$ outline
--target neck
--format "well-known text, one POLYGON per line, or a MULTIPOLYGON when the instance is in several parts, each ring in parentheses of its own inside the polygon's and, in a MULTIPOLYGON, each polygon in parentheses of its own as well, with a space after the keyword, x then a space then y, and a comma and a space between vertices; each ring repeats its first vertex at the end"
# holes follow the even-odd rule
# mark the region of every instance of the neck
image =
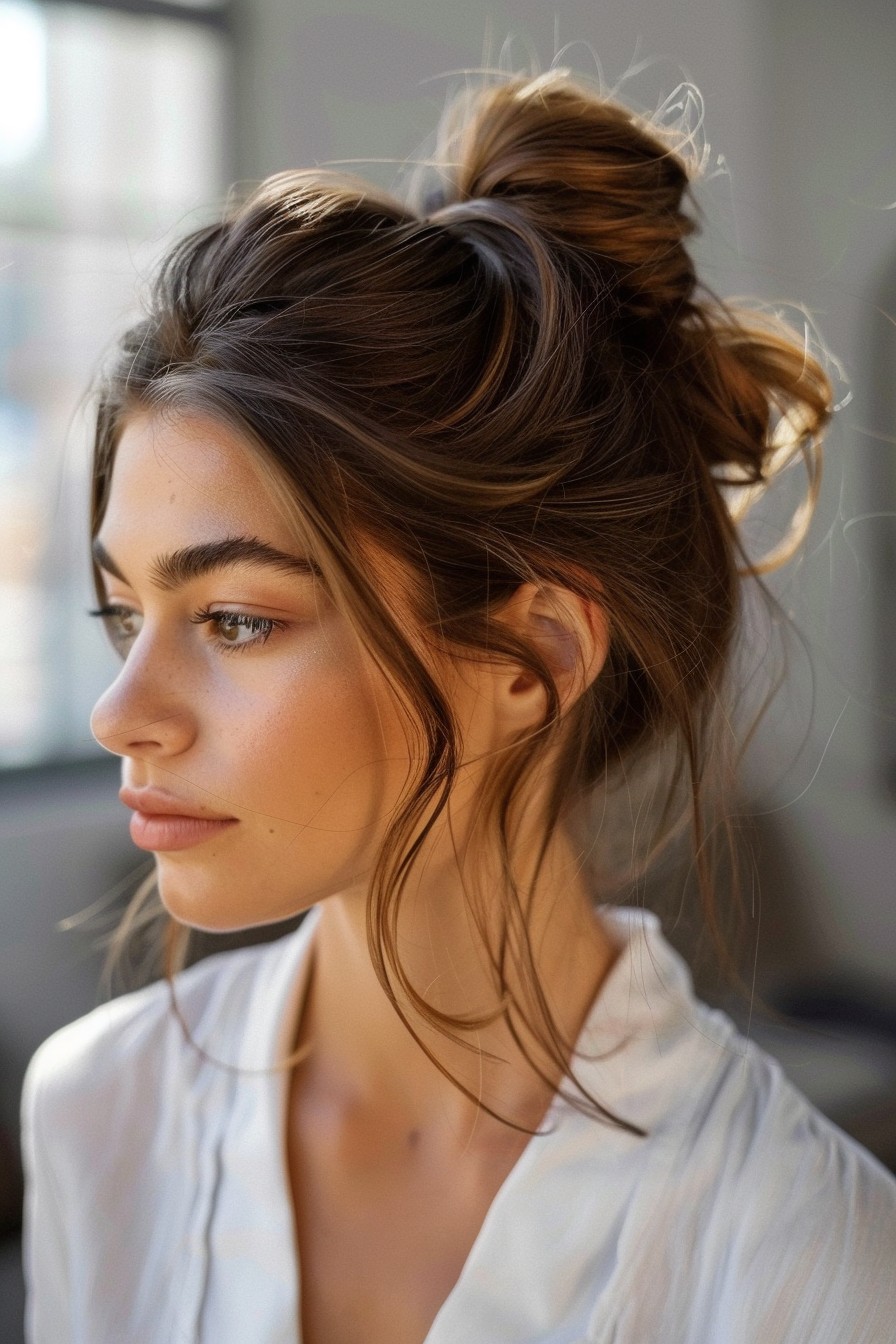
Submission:
MULTIPOLYGON (((493 1141, 513 1130, 487 1116, 446 1077, 405 1028, 377 977, 367 948, 365 892, 358 889, 325 898, 314 937, 310 978, 297 1042, 309 1051, 300 1067, 302 1088, 343 1116, 362 1116, 385 1131, 414 1135, 439 1133, 448 1144, 493 1141)), ((422 879, 402 893, 397 932, 398 955, 413 988, 437 1011, 466 1019, 481 1018, 483 1024, 460 1031, 461 1044, 437 1032, 390 972, 394 995, 415 1031, 443 1067, 500 1116, 526 1128, 537 1127, 563 1074, 526 1030, 519 1013, 512 1013, 518 1033, 550 1082, 539 1079, 513 1035, 454 864, 421 863, 422 879)), ((559 834, 553 841, 532 897, 527 921, 533 966, 557 1026, 571 1046, 618 950, 593 911, 588 892, 567 837, 559 834)), ((511 957, 504 971, 512 1000, 531 1017, 534 1006, 526 981, 511 957)), ((494 889, 482 881, 479 890, 494 889)))

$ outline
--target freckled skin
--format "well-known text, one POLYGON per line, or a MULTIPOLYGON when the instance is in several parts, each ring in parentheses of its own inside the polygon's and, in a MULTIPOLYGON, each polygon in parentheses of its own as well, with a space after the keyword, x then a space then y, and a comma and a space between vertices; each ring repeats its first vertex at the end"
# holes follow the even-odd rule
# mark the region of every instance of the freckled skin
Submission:
POLYGON ((101 539, 130 585, 106 574, 108 599, 142 613, 142 626, 117 679, 98 701, 91 728, 102 745, 124 756, 124 780, 134 786, 152 785, 239 820, 239 825, 192 849, 158 854, 161 897, 173 915, 197 927, 224 929, 277 921, 352 883, 367 871, 378 838, 408 774, 408 748, 393 698, 348 625, 313 580, 245 564, 199 578, 170 594, 153 589, 147 574, 153 557, 198 542, 245 534, 295 554, 297 542, 280 519, 244 448, 219 427, 192 421, 172 425, 138 416, 126 426, 118 449, 101 539), (285 621, 266 642, 235 652, 215 645, 215 627, 190 623, 192 612, 201 607, 226 608, 285 621))
MULTIPOLYGON (((165 592, 150 582, 155 558, 204 542, 249 536, 294 555, 298 546, 245 447, 232 432, 201 418, 131 417, 121 435, 99 540, 127 582, 104 572, 108 602, 135 614, 122 671, 95 706, 91 725, 100 744, 123 757, 123 781, 136 788, 152 786, 239 823, 190 848, 155 855, 164 906, 182 923, 213 931, 274 923, 322 902, 313 948, 311 982, 294 1041, 314 1047, 295 1077, 303 1099, 290 1098, 290 1128, 299 1132, 304 1106, 340 1116, 336 1129, 377 1150, 399 1135, 407 1153, 430 1152, 433 1140, 450 1165, 475 1134, 487 1160, 506 1140, 425 1056, 389 1003, 368 955, 366 913, 370 873, 390 818, 418 769, 393 690, 344 617, 314 579, 241 562, 165 592), (203 609, 279 621, 265 642, 239 627, 237 650, 223 640, 221 626, 192 619, 203 609)), ((482 891, 502 879, 499 857, 471 843, 483 768, 511 736, 530 730, 543 712, 543 688, 513 665, 455 661, 438 668, 461 731, 461 766, 448 807, 431 831, 402 899, 397 935, 402 964, 412 984, 445 1014, 490 1014, 493 1023, 475 1031, 473 1052, 435 1033, 399 994, 418 1030, 457 1078, 499 1111, 530 1125, 539 1121, 550 1093, 533 1076, 499 1009, 491 966, 471 925, 466 883, 474 866, 482 891)), ((529 924, 542 984, 561 1030, 572 1037, 617 951, 594 913, 576 849, 559 827, 550 842, 529 924)), ((592 677, 606 657, 606 623, 559 589, 563 613, 533 585, 523 585, 510 605, 516 630, 538 639, 565 679, 565 649, 572 627, 579 631, 592 677)), ((543 806, 548 777, 533 782, 512 861, 525 885, 541 838, 527 820, 543 806)), ((387 565, 381 584, 413 638, 387 565)))

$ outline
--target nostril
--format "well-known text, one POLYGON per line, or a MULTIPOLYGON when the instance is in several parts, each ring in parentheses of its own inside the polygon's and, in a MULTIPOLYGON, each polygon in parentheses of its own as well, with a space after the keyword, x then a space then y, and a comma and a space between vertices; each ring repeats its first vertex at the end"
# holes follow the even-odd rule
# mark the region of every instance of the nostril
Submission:
POLYGON ((137 754, 172 755, 180 753, 190 745, 195 735, 194 719, 180 706, 175 707, 142 703, 130 693, 133 688, 118 680, 98 701, 90 717, 90 730, 97 743, 110 753, 121 756, 132 756, 137 754))

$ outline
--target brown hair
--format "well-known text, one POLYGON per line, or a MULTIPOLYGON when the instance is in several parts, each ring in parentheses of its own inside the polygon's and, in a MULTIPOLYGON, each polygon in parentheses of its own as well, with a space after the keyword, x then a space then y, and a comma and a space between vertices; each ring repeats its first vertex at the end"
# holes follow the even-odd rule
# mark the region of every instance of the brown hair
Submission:
MULTIPOLYGON (((427 1004, 405 977, 395 946, 395 913, 409 869, 450 792, 458 760, 456 724, 427 661, 407 637, 361 561, 370 539, 411 574, 418 630, 457 656, 508 656, 542 680, 548 701, 544 723, 494 760, 482 801, 481 822, 499 844, 507 876, 505 890, 469 891, 472 912, 500 900, 505 937, 490 953, 499 990, 507 991, 506 959, 516 957, 532 1012, 514 1009, 576 1087, 568 1052, 541 992, 510 867, 512 805, 548 751, 558 759, 540 853, 558 823, 578 827, 584 848, 595 845, 594 815, 640 765, 663 761, 664 808, 647 850, 653 857, 689 819, 702 910, 723 962, 738 975, 720 926, 706 818, 734 771, 730 727, 732 650, 741 612, 741 580, 786 559, 805 534, 820 479, 820 437, 831 413, 831 386, 819 363, 781 320, 719 299, 698 282, 684 241, 697 229, 689 184, 698 171, 681 139, 557 70, 536 78, 504 77, 461 95, 443 117, 433 164, 412 180, 403 203, 350 176, 321 170, 280 173, 173 249, 156 279, 144 319, 126 334, 101 389, 94 470, 93 532, 103 518, 118 435, 135 407, 206 414, 236 429, 278 482, 333 592, 413 711, 426 762, 384 841, 369 890, 368 935, 373 965, 398 1012, 392 977, 430 1023, 449 1035, 466 1025, 427 1004), (549 669, 536 652, 488 618, 525 581, 554 583, 598 602, 610 619, 610 652, 597 680, 563 717, 549 669), (738 499, 751 500, 782 467, 801 456, 809 472, 809 494, 794 534, 768 564, 749 560, 737 528, 738 499)), ((184 963, 182 931, 169 920, 167 975, 184 963)), ((120 925, 117 948, 138 928, 145 891, 120 925)))

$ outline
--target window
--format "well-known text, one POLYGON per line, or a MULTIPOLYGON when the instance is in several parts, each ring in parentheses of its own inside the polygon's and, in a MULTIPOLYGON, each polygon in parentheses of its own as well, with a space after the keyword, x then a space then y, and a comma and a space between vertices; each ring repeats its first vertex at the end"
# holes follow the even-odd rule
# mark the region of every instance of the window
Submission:
POLYGON ((0 766, 96 755, 100 751, 88 732, 89 707, 115 670, 101 636, 83 613, 94 603, 87 561, 89 419, 85 393, 109 343, 135 314, 138 284, 176 235, 201 225, 218 210, 227 184, 229 44, 225 10, 212 4, 93 4, 0 0, 0 766))

